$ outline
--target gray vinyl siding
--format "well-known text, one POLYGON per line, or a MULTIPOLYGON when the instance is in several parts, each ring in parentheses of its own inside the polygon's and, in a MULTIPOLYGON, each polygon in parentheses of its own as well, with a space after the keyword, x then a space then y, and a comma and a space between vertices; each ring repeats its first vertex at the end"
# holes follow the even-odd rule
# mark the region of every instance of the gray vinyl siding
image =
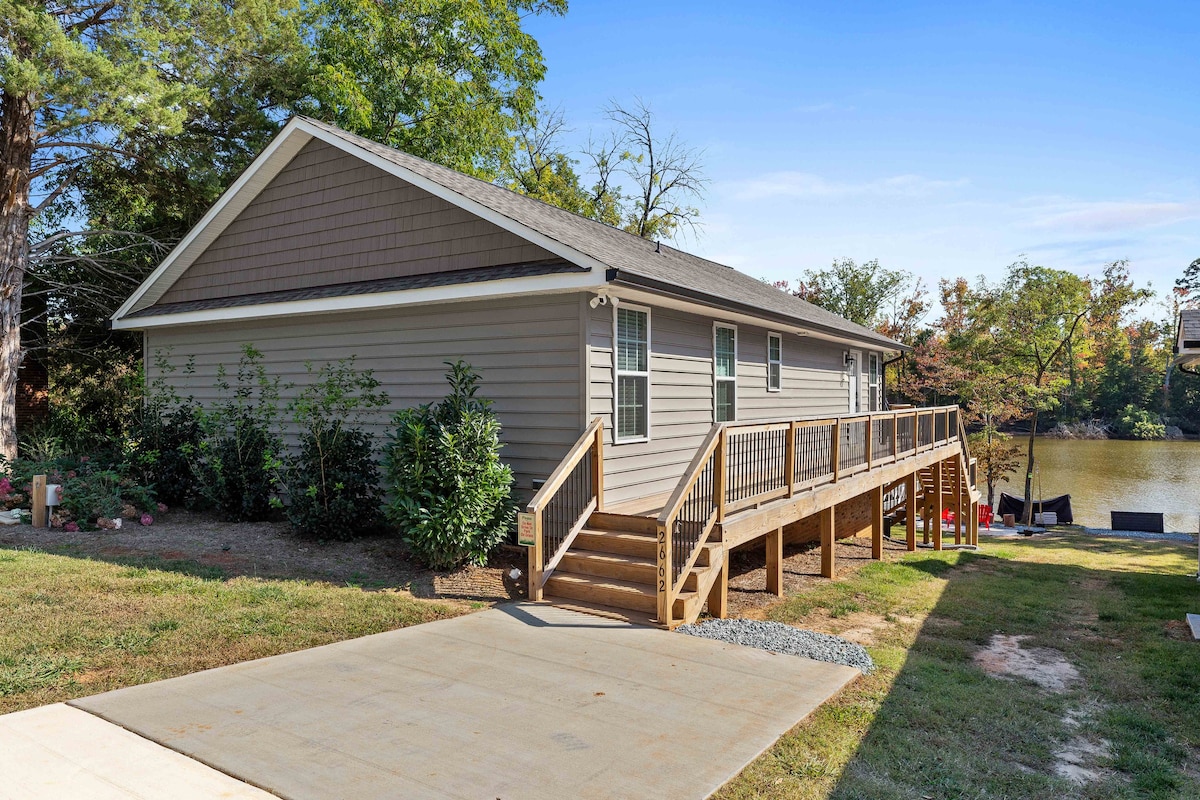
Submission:
MULTIPOLYGON (((503 459, 515 469, 518 490, 527 498, 532 479, 548 476, 580 434, 582 415, 580 388, 580 303, 577 295, 546 295, 520 298, 435 305, 365 313, 328 314, 297 319, 228 323, 148 330, 146 334, 148 377, 156 377, 155 351, 171 348, 170 361, 181 368, 170 379, 181 393, 209 406, 218 399, 213 386, 220 363, 234 373, 242 345, 251 343, 262 352, 268 373, 300 387, 307 380, 306 361, 317 366, 354 355, 359 368, 372 369, 391 398, 391 407, 374 415, 368 428, 381 437, 386 434, 392 410, 441 399, 447 393, 444 362, 464 358, 482 374, 481 394, 491 399, 503 427, 503 459), (196 373, 185 376, 182 366, 192 357, 196 373)), ((295 395, 295 388, 285 392, 285 398, 295 395)))
POLYGON ((326 143, 314 140, 302 149, 159 300, 159 304, 226 297, 475 268, 534 262, 555 258, 551 253, 326 143))
MULTIPOLYGON (((615 444, 613 434, 615 429, 612 352, 613 307, 603 306, 587 310, 588 368, 588 417, 603 416, 606 428, 605 473, 606 503, 617 503, 673 490, 714 421, 713 318, 652 306, 650 314, 650 441, 615 444)), ((766 327, 738 324, 737 417, 740 421, 821 414, 845 414, 850 406, 843 346, 766 327), (781 391, 767 391, 767 330, 782 334, 781 391)), ((863 409, 867 408, 865 371, 860 381, 863 409)))

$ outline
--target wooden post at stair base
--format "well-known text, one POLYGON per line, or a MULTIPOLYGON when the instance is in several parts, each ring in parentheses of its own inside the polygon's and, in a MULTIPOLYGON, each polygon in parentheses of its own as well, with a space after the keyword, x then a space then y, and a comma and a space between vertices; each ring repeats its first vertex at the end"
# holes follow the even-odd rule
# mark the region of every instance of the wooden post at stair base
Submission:
POLYGON ((916 498, 918 478, 917 473, 913 472, 906 477, 906 495, 907 499, 906 506, 906 549, 911 552, 917 550, 916 539, 916 525, 917 511, 916 498))
POLYGON ((979 501, 974 501, 971 505, 972 510, 970 519, 971 531, 971 544, 978 546, 979 514, 979 501))
POLYGON ((528 556, 529 600, 533 602, 540 602, 544 596, 542 576, 542 569, 544 565, 544 540, 542 526, 542 512, 534 513, 534 545, 527 548, 528 556))
POLYGON ((871 515, 871 543, 872 559, 877 560, 882 559, 883 553, 884 520, 883 495, 883 487, 880 485, 875 487, 870 491, 871 515))
POLYGON ((47 475, 35 475, 32 480, 32 526, 36 528, 44 528, 48 526, 46 497, 47 475))
POLYGON ((726 553, 722 553, 722 562, 720 568, 720 573, 709 592, 708 599, 708 613, 714 618, 726 618, 728 614, 728 566, 729 560, 726 553))
POLYGON ((781 527, 769 533, 765 536, 766 544, 766 588, 768 592, 780 597, 784 596, 783 581, 783 528, 781 527))
POLYGON ((604 511, 604 480, 603 453, 604 431, 603 421, 600 420, 595 433, 595 438, 590 451, 591 464, 592 492, 596 499, 596 511, 604 511))
POLYGON ((936 552, 942 550, 942 535, 943 493, 943 462, 938 461, 932 468, 932 501, 930 509, 930 519, 932 530, 932 538, 933 548, 936 552))
POLYGON ((971 513, 974 507, 970 498, 969 490, 968 486, 969 476, 967 472, 968 466, 960 459, 958 459, 962 473, 962 478, 958 485, 958 490, 960 497, 960 505, 963 509, 964 520, 963 521, 963 536, 967 544, 973 544, 971 537, 971 521, 975 515, 971 513))
POLYGON ((835 577, 835 508, 831 506, 818 512, 821 544, 821 573, 823 577, 830 578, 835 577))

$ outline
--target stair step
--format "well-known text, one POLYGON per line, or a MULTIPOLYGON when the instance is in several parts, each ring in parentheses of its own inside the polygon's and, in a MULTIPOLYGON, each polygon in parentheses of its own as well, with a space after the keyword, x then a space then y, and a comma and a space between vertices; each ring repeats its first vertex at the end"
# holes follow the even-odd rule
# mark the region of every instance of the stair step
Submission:
POLYGON ((571 550, 565 553, 556 571, 612 578, 649 585, 653 585, 657 571, 657 564, 655 560, 648 557, 584 550, 571 550))
POLYGON ((614 531, 585 528, 579 532, 572 545, 572 550, 583 550, 628 555, 654 559, 656 553, 656 539, 654 535, 624 531, 614 531))
MULTIPOLYGON (((617 579, 561 572, 556 570, 546 582, 544 590, 546 598, 556 602, 560 598, 654 614, 657 610, 657 599, 654 586, 617 579)), ((695 618, 704 600, 694 591, 685 590, 680 592, 673 605, 673 616, 675 620, 695 618)))
POLYGON ((600 577, 561 572, 556 570, 546 582, 544 589, 546 595, 646 612, 653 614, 657 609, 657 600, 653 585, 600 577))
POLYGON ((653 535, 657 533, 657 520, 653 517, 635 516, 609 513, 605 512, 594 512, 589 519, 588 527, 593 529, 630 532, 653 535))

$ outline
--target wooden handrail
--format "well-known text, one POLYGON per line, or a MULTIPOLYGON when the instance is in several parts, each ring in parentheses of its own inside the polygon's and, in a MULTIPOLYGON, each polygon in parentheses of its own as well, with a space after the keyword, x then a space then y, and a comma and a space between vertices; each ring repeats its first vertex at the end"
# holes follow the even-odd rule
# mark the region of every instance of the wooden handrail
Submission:
MULTIPOLYGON (((526 506, 526 512, 533 517, 533 544, 528 549, 528 595, 530 600, 540 600, 545 583, 593 512, 603 510, 603 422, 601 417, 595 417, 540 489, 526 506), (578 466, 586 458, 590 458, 590 484, 582 497, 575 495, 577 506, 571 510, 570 527, 565 530, 552 553, 545 553, 546 510, 578 466)), ((560 514, 555 524, 561 524, 563 520, 560 514)))
POLYGON ((528 503, 526 511, 534 514, 543 509, 582 458, 590 453, 596 440, 602 440, 603 421, 601 417, 595 417, 540 489, 528 503))

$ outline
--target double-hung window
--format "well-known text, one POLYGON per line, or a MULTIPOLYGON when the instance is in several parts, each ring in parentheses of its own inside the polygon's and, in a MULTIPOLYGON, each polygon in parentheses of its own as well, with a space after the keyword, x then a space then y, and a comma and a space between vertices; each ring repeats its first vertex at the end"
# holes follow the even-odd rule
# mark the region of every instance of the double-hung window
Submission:
POLYGON ((615 395, 616 413, 615 436, 617 442, 643 440, 649 438, 649 362, 650 322, 648 309, 632 307, 622 304, 615 308, 614 334, 615 344, 615 395))
POLYGON ((880 372, 879 354, 871 353, 868 358, 868 385, 869 411, 881 411, 880 372))
POLYGON ((716 422, 732 421, 736 419, 737 327, 717 324, 714 328, 714 418, 716 422))
POLYGON ((781 390, 782 355, 782 335, 774 333, 769 333, 767 343, 767 390, 771 392, 777 392, 781 390))

